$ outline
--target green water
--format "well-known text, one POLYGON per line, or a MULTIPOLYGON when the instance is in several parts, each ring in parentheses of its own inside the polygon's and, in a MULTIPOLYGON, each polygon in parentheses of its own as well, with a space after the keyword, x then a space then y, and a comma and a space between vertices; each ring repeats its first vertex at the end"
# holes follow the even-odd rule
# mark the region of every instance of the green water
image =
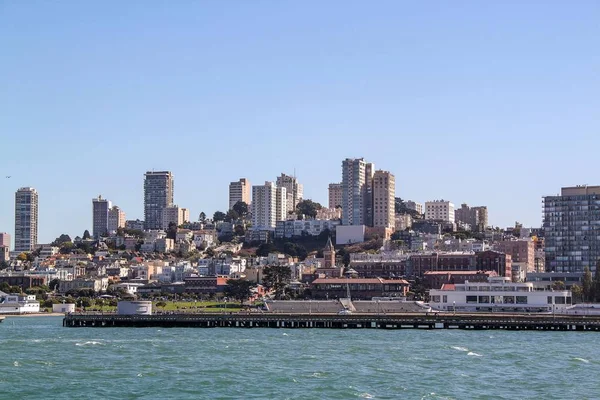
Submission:
POLYGON ((600 399, 600 369, 599 332, 538 332, 419 330, 395 330, 257 329, 63 328, 61 317, 25 318, 11 317, 0 323, 0 399, 341 399, 363 398, 390 399, 600 399))

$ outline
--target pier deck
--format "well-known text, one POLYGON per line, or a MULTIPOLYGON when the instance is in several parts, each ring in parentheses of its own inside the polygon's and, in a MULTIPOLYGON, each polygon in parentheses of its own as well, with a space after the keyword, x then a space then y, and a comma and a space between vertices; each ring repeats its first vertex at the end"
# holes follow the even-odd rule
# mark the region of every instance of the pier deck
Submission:
POLYGON ((222 327, 237 328, 321 328, 344 329, 494 329, 517 330, 591 331, 600 331, 600 316, 587 316, 532 314, 435 314, 431 313, 391 314, 353 314, 349 315, 327 314, 237 313, 216 313, 196 314, 180 314, 132 315, 100 314, 68 314, 63 321, 63 327, 185 327, 210 328, 222 327))

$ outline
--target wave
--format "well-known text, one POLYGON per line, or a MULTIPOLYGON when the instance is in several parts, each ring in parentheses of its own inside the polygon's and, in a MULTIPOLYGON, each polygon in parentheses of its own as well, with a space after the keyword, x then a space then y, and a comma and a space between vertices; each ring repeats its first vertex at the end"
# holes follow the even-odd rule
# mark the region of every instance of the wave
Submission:
POLYGON ((75 343, 76 346, 80 346, 95 345, 104 345, 104 343, 96 341, 85 341, 87 342, 79 343, 75 343))
POLYGON ((467 352, 470 350, 464 347, 455 346, 451 346, 451 348, 459 351, 467 352))
POLYGON ((586 359, 578 357, 576 357, 572 359, 578 361, 585 363, 590 363, 590 361, 586 359))
POLYGON ((469 356, 482 357, 482 355, 474 352, 469 352, 467 355, 469 356))
POLYGON ((374 398, 374 396, 370 394, 365 392, 366 393, 362 393, 358 396, 361 398, 370 399, 374 398))

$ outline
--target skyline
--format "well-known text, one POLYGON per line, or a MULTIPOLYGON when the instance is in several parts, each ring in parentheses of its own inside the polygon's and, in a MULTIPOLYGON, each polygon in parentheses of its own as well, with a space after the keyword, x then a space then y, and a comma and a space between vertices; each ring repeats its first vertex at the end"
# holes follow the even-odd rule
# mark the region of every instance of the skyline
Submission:
POLYGON ((597 119, 600 55, 593 51, 600 29, 597 25, 600 5, 590 1, 568 6, 560 3, 480 4, 465 2, 435 6, 386 2, 368 6, 355 2, 307 3, 236 3, 234 8, 218 3, 189 4, 166 7, 139 3, 94 5, 68 2, 57 4, 4 3, 0 5, 0 43, 6 56, 0 67, 0 129, 4 151, 1 158, 0 231, 14 235, 14 193, 21 187, 35 187, 39 194, 39 243, 48 243, 64 232, 75 236, 92 229, 91 199, 100 194, 125 210, 128 219, 143 219, 143 173, 150 170, 170 170, 175 178, 175 203, 190 210, 191 218, 227 208, 229 183, 245 176, 254 185, 275 180, 280 173, 295 174, 304 186, 304 197, 327 205, 327 184, 341 181, 341 160, 362 157, 396 176, 396 196, 421 202, 443 198, 456 204, 487 205, 491 225, 512 226, 516 220, 527 226, 541 226, 543 196, 558 193, 563 186, 600 183, 595 164, 600 123, 597 119))

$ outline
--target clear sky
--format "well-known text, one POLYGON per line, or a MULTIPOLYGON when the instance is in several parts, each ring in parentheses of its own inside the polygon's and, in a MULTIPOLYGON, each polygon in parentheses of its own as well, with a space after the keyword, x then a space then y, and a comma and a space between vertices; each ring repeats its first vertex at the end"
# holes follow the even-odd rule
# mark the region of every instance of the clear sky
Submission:
POLYGON ((91 199, 99 194, 125 209, 128 219, 143 218, 143 176, 146 170, 171 170, 175 176, 175 203, 190 209, 195 221, 199 213, 227 209, 228 183, 243 176, 258 184, 295 170, 307 197, 326 204, 328 183, 341 180, 341 161, 347 157, 363 157, 396 175, 397 196, 422 202, 443 197, 457 204, 488 205, 491 224, 509 227, 517 220, 528 226, 541 225, 541 196, 557 193, 562 185, 600 184, 600 3, 596 1, 450 1, 442 2, 374 1, 32 1, 0 0, 0 230, 14 234, 14 192, 23 185, 38 188, 40 201, 40 243, 50 242, 63 232, 75 236, 91 228, 91 199))

